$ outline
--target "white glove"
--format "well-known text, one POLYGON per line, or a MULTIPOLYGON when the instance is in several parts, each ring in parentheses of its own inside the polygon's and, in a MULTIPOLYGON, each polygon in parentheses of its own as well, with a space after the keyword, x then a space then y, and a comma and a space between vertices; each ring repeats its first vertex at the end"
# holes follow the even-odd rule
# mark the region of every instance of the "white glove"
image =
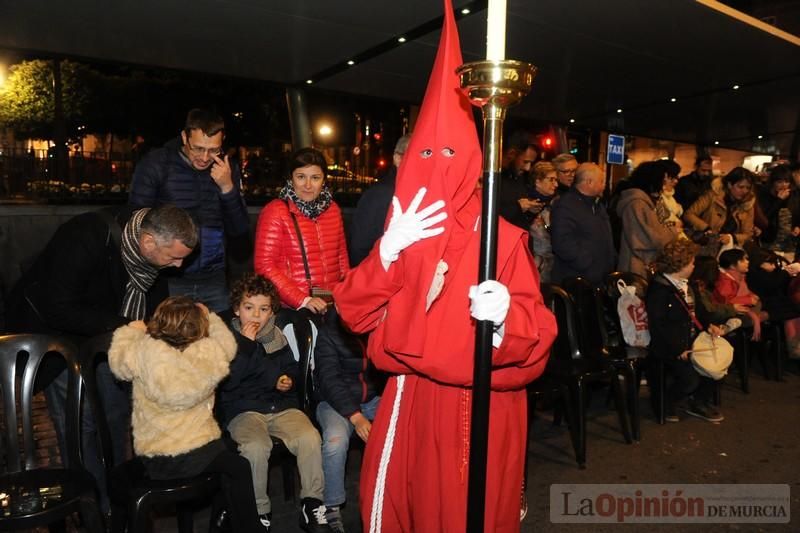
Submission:
POLYGON ((494 280, 487 280, 476 286, 471 286, 469 290, 469 297, 471 301, 470 310, 471 316, 477 320, 487 320, 492 321, 495 327, 501 327, 505 320, 510 306, 510 295, 506 286, 499 282, 494 280))
POLYGON ((424 186, 418 192, 409 205, 407 210, 403 213, 398 197, 393 196, 393 213, 389 224, 380 242, 379 252, 384 268, 388 270, 389 265, 397 259, 401 251, 419 240, 439 235, 444 231, 443 227, 431 227, 447 218, 447 212, 437 212, 445 206, 445 202, 440 199, 418 212, 417 211, 427 190, 424 186))

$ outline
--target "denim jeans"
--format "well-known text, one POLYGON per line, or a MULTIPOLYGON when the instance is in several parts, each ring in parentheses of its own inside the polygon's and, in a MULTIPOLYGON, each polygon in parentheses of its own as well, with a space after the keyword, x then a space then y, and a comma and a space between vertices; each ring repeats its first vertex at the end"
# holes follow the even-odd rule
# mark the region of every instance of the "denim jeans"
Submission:
POLYGON ((217 313, 225 311, 229 308, 229 294, 225 272, 220 271, 207 274, 185 274, 179 277, 171 277, 168 282, 170 296, 176 296, 181 295, 190 297, 197 301, 204 303, 210 310, 217 313))
MULTIPOLYGON (((326 402, 322 401, 318 404, 316 413, 317 419, 322 429, 322 464, 325 482, 324 495, 324 504, 329 507, 343 504, 346 499, 345 483, 344 483, 346 463, 351 436, 354 430, 354 425, 347 419, 341 415, 326 402)), ((361 404, 361 412, 368 420, 374 420, 380 397, 376 396, 368 402, 361 404)))

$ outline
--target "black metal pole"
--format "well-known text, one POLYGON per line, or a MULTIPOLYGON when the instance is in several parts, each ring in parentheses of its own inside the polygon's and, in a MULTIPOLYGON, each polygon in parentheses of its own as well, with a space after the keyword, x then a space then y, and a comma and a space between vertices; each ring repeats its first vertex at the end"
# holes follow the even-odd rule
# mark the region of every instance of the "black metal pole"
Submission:
MULTIPOLYGON (((467 509, 467 533, 483 533, 484 525, 489 422, 493 324, 489 321, 479 321, 476 335, 473 380, 467 509)), ((483 159, 482 203, 479 283, 496 277, 498 216, 496 207, 500 176, 500 155, 502 151, 502 126, 505 112, 490 102, 484 108, 483 159)))

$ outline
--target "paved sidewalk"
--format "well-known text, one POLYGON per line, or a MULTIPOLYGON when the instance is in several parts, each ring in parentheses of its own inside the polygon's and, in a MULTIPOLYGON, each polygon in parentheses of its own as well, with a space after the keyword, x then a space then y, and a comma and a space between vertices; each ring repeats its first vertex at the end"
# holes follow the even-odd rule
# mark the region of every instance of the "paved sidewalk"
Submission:
MULTIPOLYGON (((593 394, 587 425, 587 469, 578 470, 566 426, 553 427, 551 413, 539 411, 531 429, 533 438, 529 458, 529 513, 522 525, 522 532, 604 532, 608 531, 645 532, 800 531, 800 377, 788 373, 784 382, 765 381, 755 368, 751 375, 751 393, 745 396, 739 389, 735 376, 729 376, 722 392, 722 411, 726 418, 720 425, 682 415, 681 422, 661 426, 655 423, 647 399, 647 388, 642 388, 642 441, 631 445, 626 445, 619 430, 615 411, 605 406, 606 390, 600 390, 593 394), (792 520, 790 524, 670 525, 627 524, 614 526, 596 525, 552 524, 549 517, 549 490, 552 483, 714 483, 788 483, 792 492, 792 520)), ((284 502, 279 469, 273 469, 270 490, 273 501, 275 531, 293 533, 302 531, 297 524, 297 502, 284 502)), ((348 533, 361 532, 357 506, 358 468, 362 452, 356 451, 350 454, 347 486, 349 506, 343 510, 348 533)), ((157 522, 156 531, 176 532, 174 516, 157 522)), ((207 511, 196 516, 197 531, 206 531, 207 511)))

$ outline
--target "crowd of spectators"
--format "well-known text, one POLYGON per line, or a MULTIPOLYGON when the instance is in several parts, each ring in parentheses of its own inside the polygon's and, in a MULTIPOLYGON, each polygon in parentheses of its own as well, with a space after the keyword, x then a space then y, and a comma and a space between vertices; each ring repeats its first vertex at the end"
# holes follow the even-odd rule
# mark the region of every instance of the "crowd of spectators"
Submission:
MULTIPOLYGON (((269 531, 273 523, 267 493, 267 467, 275 436, 297 457, 301 480, 301 527, 308 531, 344 531, 341 509, 345 502, 345 465, 353 434, 366 443, 380 398, 380 380, 354 336, 343 328, 331 295, 352 265, 362 261, 380 238, 395 186, 393 174, 365 194, 354 216, 355 226, 348 247, 341 212, 326 183, 327 163, 321 152, 307 147, 294 153, 285 185, 260 214, 253 241, 254 270, 228 288, 224 255, 231 240, 250 237, 238 166, 221 151, 225 128, 219 116, 193 109, 179 137, 142 159, 135 170, 128 207, 82 215, 64 224, 11 296, 18 331, 64 332, 79 340, 117 329, 110 351, 110 368, 98 375, 114 419, 116 461, 124 458, 126 425, 130 428, 130 391, 111 378, 132 382, 134 448, 153 477, 177 477, 212 471, 228 477, 229 518, 237 531, 269 531), (316 333, 314 377, 315 406, 304 412, 295 393, 299 367, 279 326, 299 318, 313 322, 316 333), (159 418, 185 428, 179 441, 164 430, 159 418), (201 375, 198 386, 172 377, 201 375), (212 416, 208 408, 216 394, 218 407, 212 416)), ((498 205, 501 216, 530 233, 529 246, 543 283, 559 283, 578 276, 599 287, 613 270, 632 272, 651 282, 647 302, 652 340, 650 355, 662 361, 671 378, 667 392, 667 421, 679 422, 679 407, 685 400, 687 414, 718 423, 724 418, 711 403, 712 380, 699 374, 688 360, 694 338, 703 330, 716 337, 742 327, 753 341, 761 341, 764 322, 783 325, 790 357, 800 358, 800 309, 794 281, 800 266, 795 260, 800 229, 800 167, 784 165, 772 168, 767 184, 758 185, 750 171, 738 166, 723 176, 714 176, 712 159, 702 155, 689 175, 680 177, 680 167, 672 160, 643 162, 611 190, 602 167, 564 153, 544 162, 529 134, 517 131, 506 144, 498 205)), ((64 368, 49 369, 47 400, 63 442, 64 368)), ((406 136, 395 147, 394 167, 400 165, 409 140, 406 136)))
MULTIPOLYGON (((800 358, 800 306, 793 281, 800 268, 795 259, 800 236, 800 166, 783 164, 771 168, 767 182, 760 185, 751 171, 739 166, 723 175, 714 176, 711 156, 698 156, 693 171, 681 178, 679 165, 673 160, 642 161, 628 177, 609 187, 603 170, 594 163, 578 163, 571 154, 561 154, 548 161, 539 161, 532 136, 516 132, 506 155, 500 197, 501 215, 530 232, 530 245, 543 282, 559 283, 578 276, 599 288, 613 270, 637 274, 649 282, 647 301, 652 339, 650 354, 664 362, 672 384, 667 391, 667 421, 679 421, 677 405, 688 400, 687 413, 717 423, 724 418, 710 403, 710 381, 696 372, 688 358, 693 341, 702 330, 724 335, 741 326, 751 341, 762 341, 762 323, 781 325, 790 358, 800 358)), ((763 341, 757 349, 771 349, 763 341)))

